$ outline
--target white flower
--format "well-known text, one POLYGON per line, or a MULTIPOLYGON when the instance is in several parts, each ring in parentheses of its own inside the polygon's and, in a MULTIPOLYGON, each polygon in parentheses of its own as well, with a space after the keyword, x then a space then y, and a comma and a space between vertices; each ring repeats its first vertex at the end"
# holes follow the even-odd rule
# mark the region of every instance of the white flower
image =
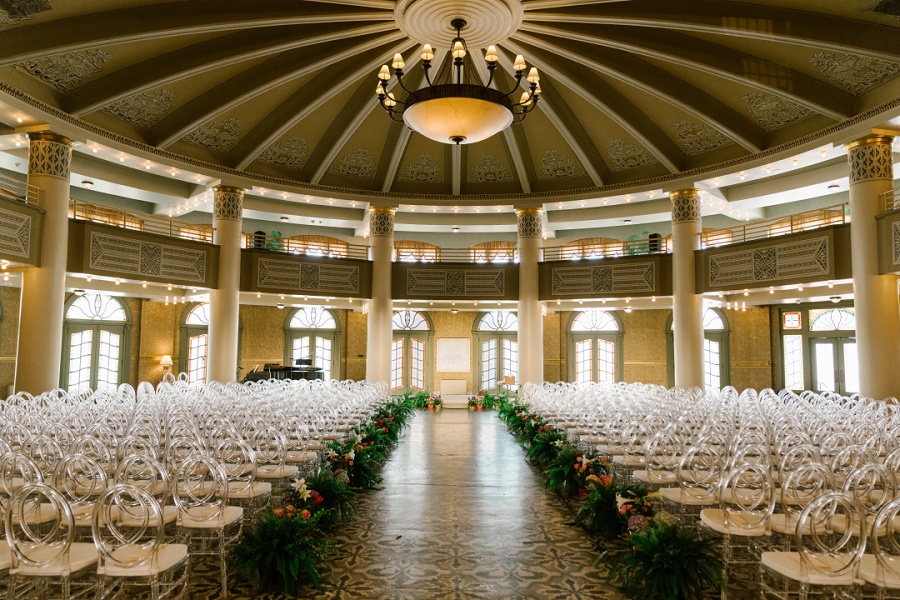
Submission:
POLYGON ((310 498, 310 495, 305 482, 305 477, 295 481, 291 486, 300 498, 305 501, 310 498))
POLYGON ((620 509, 624 504, 632 503, 634 499, 625 498, 618 494, 617 493, 616 497, 617 504, 620 509))
POLYGON ((362 442, 362 438, 360 434, 357 434, 354 438, 354 444, 359 444, 362 442))
POLYGON ((306 487, 305 480, 305 478, 301 478, 299 479, 294 481, 291 486, 294 490, 299 490, 306 487))
POLYGON ((345 457, 349 460, 354 460, 355 458, 355 451, 351 449, 349 453, 345 457))
POLYGON ((556 448, 561 448, 563 447, 565 443, 564 440, 563 440, 560 439, 553 442, 554 446, 558 447, 556 448))

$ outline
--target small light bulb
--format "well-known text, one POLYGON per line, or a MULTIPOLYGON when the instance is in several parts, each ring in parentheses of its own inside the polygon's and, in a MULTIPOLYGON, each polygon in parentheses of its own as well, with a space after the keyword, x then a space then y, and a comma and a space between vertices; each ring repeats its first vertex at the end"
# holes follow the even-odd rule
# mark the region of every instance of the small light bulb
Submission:
POLYGON ((434 57, 434 53, 432 48, 430 44, 425 44, 422 51, 421 56, 422 61, 431 61, 434 57))
POLYGON ((526 68, 526 64, 523 55, 517 55, 515 59, 513 67, 517 71, 522 71, 526 68))
POLYGON ((395 69, 402 69, 405 67, 405 63, 401 54, 397 53, 393 57, 392 67, 395 69))
POLYGON ((461 41, 456 41, 453 46, 452 53, 453 58, 457 59, 461 59, 466 56, 466 52, 463 45, 461 41))
POLYGON ((540 79, 538 70, 536 67, 532 67, 527 77, 527 81, 530 83, 537 84, 540 79))
POLYGON ((487 49, 485 57, 486 62, 492 63, 493 62, 497 62, 499 57, 498 56, 497 51, 495 46, 491 45, 487 49))
POLYGON ((383 65, 379 71, 378 78, 383 81, 386 81, 390 79, 390 73, 389 69, 387 65, 383 65))

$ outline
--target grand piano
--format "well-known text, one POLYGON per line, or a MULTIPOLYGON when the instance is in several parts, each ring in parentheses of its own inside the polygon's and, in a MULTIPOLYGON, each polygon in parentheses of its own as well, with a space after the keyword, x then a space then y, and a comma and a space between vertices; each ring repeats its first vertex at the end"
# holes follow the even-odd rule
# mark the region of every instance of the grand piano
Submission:
POLYGON ((288 379, 293 380, 324 380, 324 373, 322 368, 313 366, 311 358, 298 358, 294 360, 294 365, 285 366, 278 364, 266 364, 263 369, 255 369, 246 375, 243 382, 267 380, 271 379, 282 380, 288 379))

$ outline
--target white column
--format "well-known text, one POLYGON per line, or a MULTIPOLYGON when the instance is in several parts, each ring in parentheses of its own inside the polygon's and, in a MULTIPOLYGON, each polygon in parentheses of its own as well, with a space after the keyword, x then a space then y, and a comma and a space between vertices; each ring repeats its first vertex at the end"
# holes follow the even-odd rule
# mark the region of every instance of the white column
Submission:
POLYGON ((226 382, 235 380, 239 364, 238 348, 242 216, 242 203, 244 190, 235 187, 219 186, 214 189, 213 243, 219 246, 218 288, 210 291, 210 319, 208 334, 207 381, 219 381, 226 382))
POLYGON ((900 303, 898 299, 897 275, 878 275, 878 242, 875 216, 882 210, 879 195, 892 189, 892 136, 870 135, 846 145, 849 154, 851 234, 852 264, 856 328, 861 394, 878 399, 900 396, 900 303))
POLYGON ((530 382, 538 384, 544 382, 543 358, 542 308, 539 298, 539 266, 542 243, 542 210, 535 207, 516 210, 518 225, 519 280, 519 294, 517 312, 519 329, 518 334, 519 369, 518 382, 520 386, 530 382))
POLYGON ((370 381, 383 381, 390 384, 391 375, 392 314, 391 276, 393 248, 394 219, 395 209, 387 207, 371 207, 369 215, 370 221, 370 257, 373 263, 372 276, 372 297, 368 305, 366 368, 366 379, 370 381))
POLYGON ((698 387, 703 388, 705 384, 703 356, 703 303, 701 294, 696 293, 695 268, 695 252, 700 246, 701 220, 699 191, 694 188, 670 192, 672 203, 672 238, 673 252, 672 261, 673 293, 674 361, 675 385, 682 388, 698 387))
POLYGON ((28 183, 41 188, 40 207, 45 211, 41 235, 40 266, 26 269, 23 273, 16 360, 15 390, 36 394, 59 387, 63 329, 68 241, 68 213, 71 153, 73 142, 67 138, 49 133, 31 133, 29 137, 28 183))

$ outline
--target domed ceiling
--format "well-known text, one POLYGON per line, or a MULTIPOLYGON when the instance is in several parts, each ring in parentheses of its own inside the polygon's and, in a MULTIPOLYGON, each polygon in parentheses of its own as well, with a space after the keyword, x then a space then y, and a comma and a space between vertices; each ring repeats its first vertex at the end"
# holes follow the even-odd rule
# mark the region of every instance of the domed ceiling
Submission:
POLYGON ((459 196, 529 199, 574 197, 637 185, 650 185, 767 156, 896 109, 900 95, 900 32, 896 0, 759 0, 743 2, 712 0, 357 0, 0 0, 0 92, 77 127, 89 137, 132 146, 137 152, 223 174, 333 197, 371 198, 385 195, 410 203, 456 202, 459 196), (374 96, 379 68, 399 52, 404 56, 410 87, 422 86, 421 49, 426 42, 435 46, 435 72, 447 67, 452 18, 468 20, 469 76, 485 81, 484 48, 496 44, 504 74, 494 78, 500 88, 510 89, 513 58, 519 53, 541 72, 542 101, 524 121, 483 142, 457 147, 429 140, 387 117, 374 96))

